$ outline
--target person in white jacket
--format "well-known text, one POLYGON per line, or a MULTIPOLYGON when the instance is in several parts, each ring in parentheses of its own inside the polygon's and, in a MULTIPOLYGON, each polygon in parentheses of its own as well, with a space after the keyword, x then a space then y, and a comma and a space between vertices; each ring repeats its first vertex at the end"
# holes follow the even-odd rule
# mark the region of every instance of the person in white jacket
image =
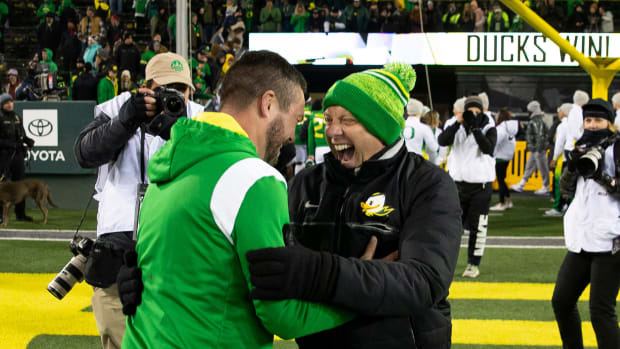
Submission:
POLYGON ((618 92, 613 95, 612 100, 613 107, 615 110, 615 114, 614 125, 615 125, 620 128, 620 92, 618 92))
MULTIPOLYGON (((563 149, 566 142, 567 133, 568 115, 573 105, 569 103, 564 103, 559 107, 557 111, 560 122, 556 129, 553 156, 549 166, 551 168, 555 168, 560 157, 564 160, 563 149)), ((553 186, 554 204, 552 208, 544 212, 544 216, 562 216, 564 207, 568 203, 565 199, 561 197, 559 187, 560 174, 564 172, 567 163, 563 161, 562 166, 560 171, 555 171, 553 186)))
POLYGON ((620 332, 616 310, 616 300, 620 286, 620 215, 620 191, 614 153, 615 146, 606 140, 617 138, 617 128, 612 123, 615 117, 612 105, 601 99, 595 99, 583 107, 584 117, 584 133, 575 146, 575 151, 570 154, 568 167, 562 177, 561 184, 562 195, 568 197, 575 195, 564 217, 564 231, 565 243, 568 251, 559 271, 552 298, 552 304, 564 348, 583 348, 582 325, 577 306, 578 299, 587 286, 590 285, 589 307, 591 320, 599 348, 604 349, 620 349, 620 332), (585 152, 595 151, 599 157, 598 168, 593 174, 586 171, 581 162, 577 162, 585 152))
MULTIPOLYGON (((421 121, 430 127, 436 139, 439 137, 442 132, 440 125, 440 120, 438 111, 430 110, 422 116, 421 121)), ((440 166, 445 163, 448 149, 448 147, 440 146, 438 151, 437 156, 434 161, 435 165, 440 166)))
POLYGON ((573 96, 573 106, 570 111, 568 116, 567 133, 566 142, 564 147, 565 151, 572 151, 574 148, 574 144, 576 140, 580 138, 583 132, 583 123, 582 106, 589 102, 589 98, 588 94, 584 91, 580 90, 576 90, 573 96))
POLYGON ((489 208, 492 211, 503 211, 513 207, 514 205, 510 197, 510 192, 505 181, 507 168, 509 163, 513 158, 516 145, 516 137, 519 128, 517 120, 513 120, 511 111, 506 108, 502 108, 498 114, 496 127, 497 133, 497 141, 494 152, 495 158, 495 170, 499 188, 499 203, 489 208))
POLYGON ((434 163, 439 146, 431 128, 420 120, 424 106, 421 102, 411 97, 406 107, 408 119, 405 122, 405 126, 403 133, 407 148, 409 152, 413 152, 423 156, 424 151, 427 153, 429 160, 434 163))

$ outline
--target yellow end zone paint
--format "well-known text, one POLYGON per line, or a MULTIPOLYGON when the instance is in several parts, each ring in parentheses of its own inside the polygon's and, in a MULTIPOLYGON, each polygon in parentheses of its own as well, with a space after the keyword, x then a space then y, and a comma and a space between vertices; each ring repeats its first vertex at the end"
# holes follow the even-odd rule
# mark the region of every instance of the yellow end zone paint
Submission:
MULTIPOLYGON (((450 289, 449 299, 493 299, 516 300, 551 300, 554 288, 554 284, 548 283, 493 283, 471 282, 453 282, 450 289)), ((590 292, 589 285, 582 294, 579 301, 588 301, 590 292)), ((619 294, 618 300, 620 300, 619 294)))
MULTIPOLYGON (((93 314, 81 310, 91 305, 92 288, 84 283, 77 284, 63 300, 59 301, 46 291, 46 286, 56 274, 26 274, 0 273, 0 340, 3 349, 23 349, 38 334, 61 335, 82 335, 99 336, 93 314)), ((539 345, 543 346, 561 345, 557 325, 553 322, 501 320, 465 320, 455 319, 453 323, 453 342, 467 344, 488 344, 539 345)), ((451 289, 451 298, 474 299, 550 300, 553 288, 553 284, 484 283, 470 282, 454 282, 451 289)), ((596 346, 594 334, 590 323, 583 322, 585 346, 596 346)))

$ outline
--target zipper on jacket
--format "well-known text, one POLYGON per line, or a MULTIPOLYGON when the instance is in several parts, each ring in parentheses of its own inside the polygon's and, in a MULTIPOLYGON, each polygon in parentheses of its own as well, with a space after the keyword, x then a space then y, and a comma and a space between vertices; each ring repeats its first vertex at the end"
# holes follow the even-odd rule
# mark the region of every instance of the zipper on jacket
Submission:
POLYGON ((337 227, 338 227, 337 231, 336 242, 336 253, 340 253, 341 251, 342 228, 343 224, 343 215, 346 204, 346 199, 349 193, 350 189, 352 185, 351 185, 346 188, 346 189, 344 193, 341 198, 341 202, 340 209, 337 221, 338 222, 337 227))

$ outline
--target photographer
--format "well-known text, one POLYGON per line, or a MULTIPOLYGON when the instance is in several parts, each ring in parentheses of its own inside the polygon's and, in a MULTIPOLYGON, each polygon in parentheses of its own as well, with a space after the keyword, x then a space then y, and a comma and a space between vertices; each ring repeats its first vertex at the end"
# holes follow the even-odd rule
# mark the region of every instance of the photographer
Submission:
POLYGON ((138 186, 148 183, 146 170, 150 157, 168 140, 170 128, 178 118, 160 111, 162 99, 157 88, 162 86, 176 90, 176 98, 184 98, 185 108, 183 115, 193 117, 202 111, 202 106, 188 101, 188 97, 194 88, 191 81, 191 72, 186 61, 181 56, 171 53, 154 55, 146 67, 146 88, 140 88, 138 94, 124 93, 95 107, 95 119, 79 135, 75 144, 75 154, 80 165, 85 168, 99 168, 95 197, 99 202, 97 230, 97 241, 87 265, 86 280, 94 286, 93 309, 104 348, 120 348, 125 327, 125 321, 115 282, 120 267, 123 250, 133 248, 132 243, 138 186))
MULTIPOLYGON (((9 177, 12 181, 23 180, 25 171, 24 161, 26 157, 26 148, 32 148, 34 144, 34 140, 26 136, 23 126, 22 120, 14 111, 14 106, 13 99, 7 92, 0 96, 0 172, 0 182, 9 177)), ((21 221, 32 221, 33 219, 25 214, 25 200, 15 205, 16 220, 21 221)), ((0 224, 2 221, 2 207, 0 207, 0 224)))
POLYGON ((577 302, 585 288, 590 284, 590 316, 598 344, 599 349, 616 349, 620 347, 620 330, 615 308, 620 282, 620 207, 619 203, 620 193, 617 182, 619 170, 618 165, 620 147, 617 143, 619 136, 617 127, 613 126, 614 114, 612 106, 602 99, 595 99, 583 106, 584 132, 575 145, 575 150, 568 154, 568 166, 561 178, 560 187, 563 196, 568 198, 575 195, 564 217, 564 229, 565 241, 568 251, 559 271, 552 299, 552 303, 564 348, 583 348, 581 325, 577 302))
POLYGON ((468 256, 468 265, 463 274, 464 277, 476 278, 480 274, 479 265, 484 252, 486 240, 489 205, 492 193, 492 183, 495 178, 495 163, 493 155, 498 133, 488 117, 482 112, 483 108, 482 101, 478 96, 469 96, 465 101, 465 112, 458 114, 447 121, 443 133, 438 137, 439 146, 453 146, 447 162, 448 172, 457 184, 462 212, 463 227, 469 231, 468 256))

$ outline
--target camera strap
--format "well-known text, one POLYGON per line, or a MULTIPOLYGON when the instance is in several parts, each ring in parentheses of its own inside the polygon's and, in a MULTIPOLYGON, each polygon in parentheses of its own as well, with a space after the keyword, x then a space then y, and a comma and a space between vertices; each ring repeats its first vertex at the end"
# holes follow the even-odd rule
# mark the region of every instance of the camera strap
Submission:
POLYGON ((141 141, 140 152, 140 182, 137 186, 136 206, 135 207, 132 240, 136 241, 137 239, 138 223, 141 206, 148 184, 146 183, 145 144, 146 131, 145 130, 145 125, 142 124, 140 127, 140 137, 141 141))

